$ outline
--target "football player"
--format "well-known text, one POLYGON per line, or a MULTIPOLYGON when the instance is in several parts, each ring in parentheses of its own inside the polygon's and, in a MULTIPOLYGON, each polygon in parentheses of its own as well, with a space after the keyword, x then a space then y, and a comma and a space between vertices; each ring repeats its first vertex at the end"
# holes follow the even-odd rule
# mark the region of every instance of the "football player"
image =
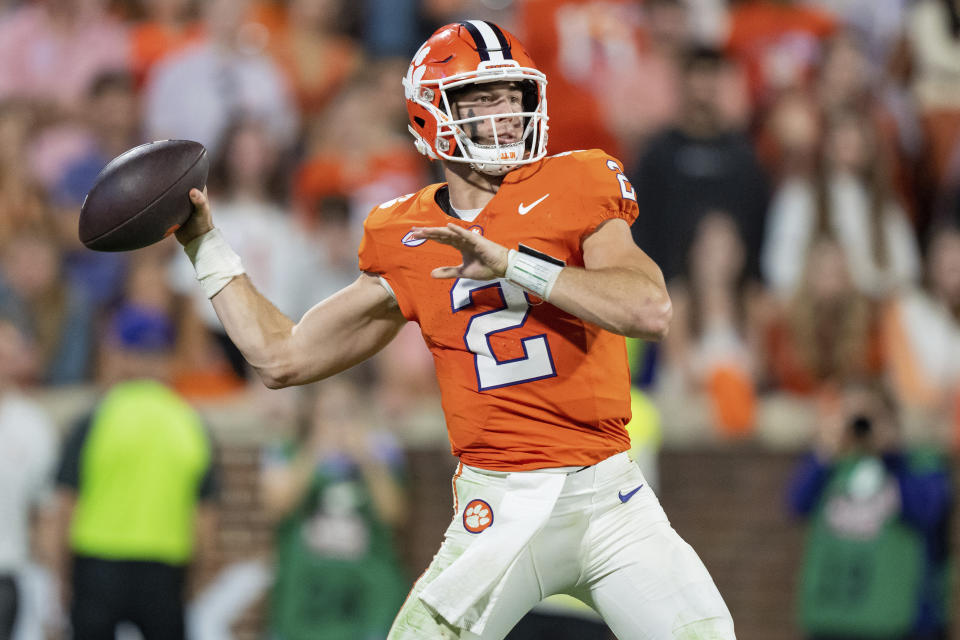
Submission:
POLYGON ((637 465, 628 458, 629 378, 624 336, 656 340, 666 334, 672 310, 660 269, 632 241, 629 225, 639 213, 635 194, 618 161, 598 149, 547 156, 547 80, 514 36, 490 22, 470 20, 441 27, 416 52, 403 83, 416 149, 442 164, 446 181, 379 205, 367 218, 358 256, 362 274, 354 283, 312 308, 297 324, 278 312, 248 281, 239 258, 215 230, 205 193, 190 191, 196 213, 177 234, 230 337, 270 388, 301 384, 328 377, 367 359, 387 344, 407 320, 417 322, 434 357, 453 454, 461 460, 453 480, 455 514, 441 548, 399 612, 389 637, 398 640, 449 638, 502 638, 529 609, 549 594, 569 593, 594 607, 619 638, 667 638, 733 639, 733 619, 696 552, 675 533, 637 465))

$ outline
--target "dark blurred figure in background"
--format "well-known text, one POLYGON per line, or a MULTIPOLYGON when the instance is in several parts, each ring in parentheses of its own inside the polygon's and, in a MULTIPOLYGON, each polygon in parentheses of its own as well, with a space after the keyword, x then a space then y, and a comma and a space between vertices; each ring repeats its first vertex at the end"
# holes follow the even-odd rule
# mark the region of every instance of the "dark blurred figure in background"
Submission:
POLYGON ((790 505, 793 513, 810 519, 799 591, 800 625, 807 638, 819 640, 874 639, 946 640, 947 635, 948 587, 948 523, 952 499, 948 459, 937 449, 907 448, 901 440, 899 418, 893 399, 880 385, 856 383, 845 386, 838 410, 821 418, 814 448, 799 464, 790 487, 790 505))
POLYGON ((733 216, 746 247, 746 271, 751 276, 759 275, 758 256, 763 236, 768 194, 767 178, 757 159, 749 139, 737 129, 725 107, 723 99, 724 85, 732 80, 730 62, 717 50, 699 47, 688 52, 684 61, 682 81, 682 99, 679 124, 653 138, 642 154, 629 178, 637 193, 638 202, 643 203, 642 212, 633 226, 634 239, 661 267, 667 281, 683 273, 685 260, 698 223, 711 211, 722 210, 733 216))
POLYGON ((57 476, 61 546, 61 584, 75 640, 112 638, 117 624, 124 620, 136 625, 147 640, 177 640, 185 637, 184 605, 188 563, 214 545, 214 463, 212 446, 199 415, 164 383, 170 379, 175 328, 166 314, 149 306, 129 304, 114 312, 102 350, 101 379, 107 390, 93 412, 78 424, 66 440, 57 476))
POLYGON ((31 557, 39 551, 37 543, 42 537, 36 527, 39 515, 49 504, 53 466, 55 461, 56 435, 54 426, 43 408, 23 394, 29 383, 33 381, 38 359, 34 348, 25 335, 6 318, 0 315, 0 443, 0 571, 0 640, 11 640, 20 600, 18 582, 31 557))
POLYGON ((402 484, 403 454, 390 432, 369 426, 373 416, 359 384, 347 375, 325 381, 317 389, 313 407, 298 441, 269 449, 264 457, 262 481, 264 507, 277 524, 275 584, 271 600, 270 637, 279 640, 383 640, 406 595, 408 583, 396 554, 394 531, 404 524, 408 509, 402 484))
POLYGON ((422 3, 418 0, 366 0, 365 5, 366 13, 363 30, 364 47, 369 54, 376 57, 400 56, 405 59, 409 52, 414 50, 422 40, 423 33, 431 31, 420 23, 424 22, 422 15, 422 3))
POLYGON ((16 322, 34 341, 39 351, 40 367, 38 377, 41 382, 52 385, 79 384, 89 378, 94 347, 93 324, 93 308, 84 290, 63 278, 61 250, 53 234, 49 232, 29 230, 19 233, 0 245, 0 309, 16 322))

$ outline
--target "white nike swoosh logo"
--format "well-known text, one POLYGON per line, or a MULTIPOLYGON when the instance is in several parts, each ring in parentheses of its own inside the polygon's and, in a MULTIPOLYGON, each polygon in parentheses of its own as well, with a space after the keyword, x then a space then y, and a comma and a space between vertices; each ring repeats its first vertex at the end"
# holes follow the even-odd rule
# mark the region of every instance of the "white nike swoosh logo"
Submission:
POLYGON ((548 197, 550 195, 549 193, 527 206, 522 203, 520 203, 518 207, 518 211, 519 215, 525 215, 531 210, 548 197))

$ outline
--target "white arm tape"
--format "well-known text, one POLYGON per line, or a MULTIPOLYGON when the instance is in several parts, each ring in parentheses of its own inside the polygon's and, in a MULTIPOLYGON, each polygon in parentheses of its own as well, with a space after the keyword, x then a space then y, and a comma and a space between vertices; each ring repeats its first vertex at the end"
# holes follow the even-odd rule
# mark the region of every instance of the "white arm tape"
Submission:
POLYGON ((245 273, 240 258, 232 249, 223 237, 218 229, 215 228, 194 239, 184 246, 184 250, 196 269, 196 276, 207 298, 211 298, 226 286, 234 277, 245 273))
POLYGON ((564 267, 530 255, 511 249, 508 253, 508 265, 504 277, 509 281, 533 293, 544 300, 548 300, 551 291, 560 273, 564 267))

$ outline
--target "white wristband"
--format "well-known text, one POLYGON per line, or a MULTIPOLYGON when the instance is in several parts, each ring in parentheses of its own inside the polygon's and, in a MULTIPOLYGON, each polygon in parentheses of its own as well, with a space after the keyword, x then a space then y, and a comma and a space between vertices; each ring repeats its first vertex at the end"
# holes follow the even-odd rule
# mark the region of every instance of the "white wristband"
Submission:
POLYGON ((245 273, 240 258, 232 249, 217 229, 215 228, 194 239, 184 246, 184 250, 196 269, 196 276, 207 298, 211 298, 226 286, 234 277, 245 273))
POLYGON ((508 253, 508 264, 505 274, 507 280, 533 293, 544 300, 548 300, 551 291, 560 273, 564 267, 516 250, 511 249, 508 253))

